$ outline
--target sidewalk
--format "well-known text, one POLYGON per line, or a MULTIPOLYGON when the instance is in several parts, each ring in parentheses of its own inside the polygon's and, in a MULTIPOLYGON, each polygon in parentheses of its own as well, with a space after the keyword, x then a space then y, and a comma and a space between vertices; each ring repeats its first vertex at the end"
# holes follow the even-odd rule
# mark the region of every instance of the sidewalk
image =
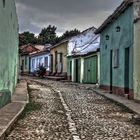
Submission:
POLYGON ((91 89, 94 91, 98 94, 99 94, 105 97, 118 103, 126 107, 134 112, 139 115, 140 115, 140 104, 135 102, 134 100, 130 100, 124 97, 119 96, 114 94, 106 93, 108 92, 98 89, 91 89))
POLYGON ((19 115, 21 114, 25 107, 28 102, 28 96, 27 85, 26 81, 20 81, 19 85, 18 83, 15 91, 15 92, 12 97, 12 102, 7 105, 1 109, 0 110, 0 140, 4 140, 5 137, 10 131, 13 126, 13 125, 16 121, 19 115))

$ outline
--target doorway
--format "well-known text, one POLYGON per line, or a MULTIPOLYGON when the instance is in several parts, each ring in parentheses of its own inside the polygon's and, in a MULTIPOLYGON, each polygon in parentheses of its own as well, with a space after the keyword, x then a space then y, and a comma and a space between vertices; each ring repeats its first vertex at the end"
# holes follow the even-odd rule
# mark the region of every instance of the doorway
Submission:
POLYGON ((129 62, 130 60, 129 55, 130 51, 129 48, 125 48, 125 63, 124 74, 125 72, 124 76, 125 74, 124 80, 125 84, 124 82, 125 90, 125 94, 128 94, 129 92, 129 62))
POLYGON ((50 70, 52 74, 53 72, 53 55, 51 53, 50 58, 50 70))
POLYGON ((72 78, 72 61, 69 61, 69 63, 70 67, 69 65, 70 71, 70 81, 72 78))
POLYGON ((21 72, 24 72, 24 60, 22 60, 21 68, 21 72))
POLYGON ((83 79, 84 83, 91 83, 96 84, 97 82, 98 69, 97 68, 97 56, 93 56, 91 57, 85 58, 84 63, 84 81, 83 79))
POLYGON ((79 82, 78 83, 80 82, 80 69, 81 71, 80 66, 80 59, 75 59, 75 82, 79 82))
POLYGON ((112 61, 113 57, 113 51, 111 49, 110 54, 110 93, 112 93, 113 83, 113 69, 112 71, 113 65, 112 66, 113 59, 112 61))

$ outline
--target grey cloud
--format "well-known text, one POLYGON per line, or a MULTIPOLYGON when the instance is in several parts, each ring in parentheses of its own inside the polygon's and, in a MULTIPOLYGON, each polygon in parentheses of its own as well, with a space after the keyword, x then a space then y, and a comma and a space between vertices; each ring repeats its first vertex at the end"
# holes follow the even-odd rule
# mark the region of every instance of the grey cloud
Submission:
POLYGON ((115 8, 116 7, 123 1, 121 0, 71 0, 16 0, 18 17, 19 17, 20 31, 29 30, 36 33, 40 32, 41 28, 44 27, 48 26, 49 24, 56 25, 58 28, 58 33, 61 33, 68 29, 78 28, 78 29, 82 30, 91 26, 99 26, 108 15, 112 13, 115 8))

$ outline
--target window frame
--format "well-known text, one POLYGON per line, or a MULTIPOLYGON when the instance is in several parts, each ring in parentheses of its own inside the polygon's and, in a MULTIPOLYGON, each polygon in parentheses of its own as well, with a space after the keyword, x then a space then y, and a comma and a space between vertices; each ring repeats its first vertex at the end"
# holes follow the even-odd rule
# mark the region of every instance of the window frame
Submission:
POLYGON ((114 49, 113 52, 113 66, 114 68, 118 68, 119 66, 119 49, 114 49))

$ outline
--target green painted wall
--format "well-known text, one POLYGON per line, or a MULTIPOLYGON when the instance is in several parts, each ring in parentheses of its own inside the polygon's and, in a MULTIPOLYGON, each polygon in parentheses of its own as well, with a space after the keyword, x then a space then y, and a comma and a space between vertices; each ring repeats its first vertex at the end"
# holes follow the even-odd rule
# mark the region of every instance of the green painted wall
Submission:
POLYGON ((133 47, 132 49, 133 43, 133 7, 131 6, 123 13, 104 30, 102 31, 101 36, 101 55, 100 59, 101 64, 100 71, 101 71, 100 80, 101 85, 105 85, 109 86, 110 84, 110 62, 112 59, 110 56, 110 51, 115 49, 119 49, 119 64, 117 68, 112 67, 113 77, 113 86, 122 87, 124 87, 124 83, 125 83, 124 79, 125 73, 124 71, 125 67, 124 68, 125 60, 125 48, 128 48, 129 46, 130 52, 129 58, 130 56, 129 63, 129 88, 132 89, 133 89, 133 47), (119 26, 120 26, 120 32, 116 32, 116 27, 119 26), (109 35, 109 40, 106 40, 106 35, 109 35))
POLYGON ((4 106, 4 105, 10 101, 10 97, 16 85, 17 79, 18 53, 18 24, 16 11, 15 4, 14 0, 7 0, 5 1, 5 5, 3 4, 3 0, 0 0, 0 96, 0 107, 4 106))

